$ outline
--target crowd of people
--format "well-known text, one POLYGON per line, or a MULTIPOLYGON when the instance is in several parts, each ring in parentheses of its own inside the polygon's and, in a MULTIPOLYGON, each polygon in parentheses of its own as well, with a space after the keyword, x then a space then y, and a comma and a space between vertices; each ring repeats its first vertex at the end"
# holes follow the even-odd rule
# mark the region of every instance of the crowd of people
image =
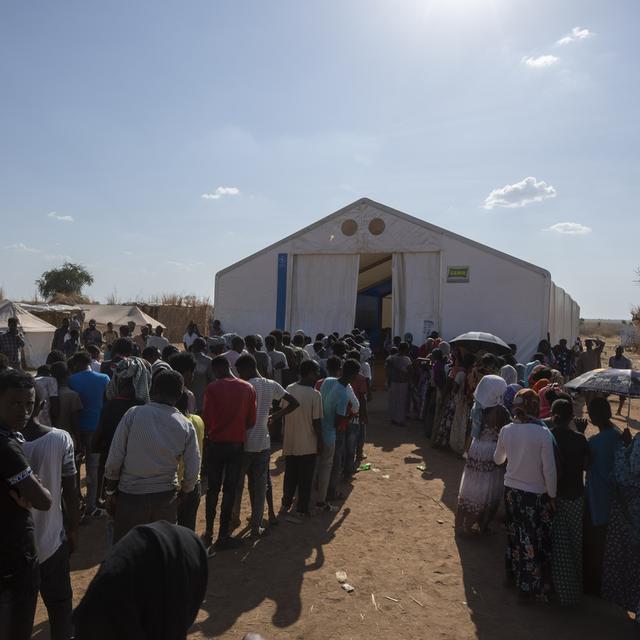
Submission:
POLYGON ((47 608, 52 640, 69 640, 74 632, 69 557, 77 547, 81 522, 105 519, 107 559, 75 614, 76 628, 84 629, 78 637, 95 637, 86 625, 99 625, 116 636, 117 621, 105 614, 85 615, 100 606, 101 584, 127 579, 113 576, 114 557, 140 551, 141 540, 154 540, 154 545, 182 538, 155 525, 167 522, 195 531, 201 496, 205 496, 205 525, 197 539, 205 558, 242 545, 244 537, 232 533, 239 528, 244 485, 247 478, 250 512, 247 535, 258 540, 281 522, 300 524, 317 513, 337 511, 344 487, 363 459, 368 400, 371 394, 372 352, 365 336, 356 329, 346 336, 318 334, 313 340, 300 331, 292 335, 275 329, 269 336, 224 334, 218 322, 205 339, 191 322, 179 349, 164 338, 162 327, 108 326, 103 334, 91 319, 83 332, 74 318, 55 331, 51 352, 33 376, 22 369, 24 340, 14 319, 0 351, 0 499, 10 525, 2 528, 0 564, 3 578, 0 611, 0 637, 30 638, 38 592, 47 608), (272 439, 281 441, 285 466, 282 498, 276 505, 269 472, 272 439))
MULTIPOLYGON (((345 335, 274 331, 269 336, 227 334, 216 321, 206 337, 190 322, 179 349, 164 336, 162 327, 126 325, 101 332, 91 319, 85 330, 74 317, 56 329, 50 354, 33 376, 22 370, 24 341, 15 319, 0 340, 0 501, 5 524, 0 530, 0 638, 30 638, 38 592, 48 611, 52 640, 70 640, 74 624, 69 558, 77 546, 82 521, 105 520, 107 559, 74 615, 79 638, 92 637, 91 625, 99 625, 104 637, 124 637, 120 621, 100 611, 107 587, 124 584, 116 598, 129 598, 132 575, 159 575, 157 553, 168 563, 180 555, 179 545, 196 569, 189 611, 178 617, 182 635, 195 618, 208 557, 262 537, 280 523, 300 524, 317 513, 338 511, 346 486, 363 461, 375 356, 365 333, 357 329, 345 335), (282 496, 276 504, 270 473, 272 441, 281 442, 285 465, 282 496), (246 529, 237 534, 246 480, 250 513, 246 529), (204 494, 204 530, 196 532, 198 508, 204 494), (141 567, 123 569, 129 556, 138 558, 141 567)), ((599 433, 586 440, 581 400, 562 389, 568 379, 600 366, 604 342, 577 342, 570 350, 564 340, 552 348, 548 340, 541 341, 533 358, 519 362, 515 344, 501 356, 448 344, 435 332, 420 346, 414 345, 411 334, 387 339, 382 347, 391 424, 399 428, 419 419, 432 446, 465 458, 456 514, 456 531, 461 535, 480 536, 488 532, 503 499, 508 543, 505 558, 507 580, 525 601, 554 597, 563 605, 578 604, 585 590, 640 613, 640 436, 616 428, 607 398, 587 395, 588 415, 599 433)), ((610 366, 631 365, 620 347, 610 366)), ((159 621, 142 619, 137 622, 149 632, 159 621)))
MULTIPOLYGON (((446 449, 466 460, 459 491, 455 523, 458 535, 481 536, 488 533, 503 502, 508 542, 505 559, 507 584, 516 587, 523 601, 556 599, 562 605, 578 605, 584 592, 603 597, 640 616, 640 433, 633 438, 628 428, 622 431, 612 421, 611 405, 605 396, 591 392, 572 394, 563 388, 570 379, 602 367, 603 340, 578 340, 571 350, 564 339, 552 348, 549 340, 541 340, 533 357, 525 362, 518 361, 516 344, 500 356, 487 351, 451 346, 435 333, 417 348, 410 334, 386 342, 386 367, 389 389, 389 413, 392 424, 403 426, 411 416, 421 421, 433 448, 446 449), (587 420, 581 416, 586 402, 589 419, 598 432, 586 439, 587 420)), ((608 363, 614 369, 632 369, 632 365, 620 345, 608 363)), ((616 413, 621 413, 625 398, 621 396, 616 413)))

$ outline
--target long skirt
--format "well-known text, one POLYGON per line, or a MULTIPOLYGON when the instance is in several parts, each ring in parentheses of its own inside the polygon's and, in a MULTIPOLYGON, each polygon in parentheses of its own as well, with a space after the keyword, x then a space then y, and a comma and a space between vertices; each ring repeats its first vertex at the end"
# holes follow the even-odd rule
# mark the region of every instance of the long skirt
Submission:
POLYGON ((401 425, 406 424, 409 402, 409 382, 398 383, 393 381, 390 385, 389 398, 389 410, 391 422, 401 425))
POLYGON ((457 394, 456 407, 452 424, 449 445, 452 450, 457 454, 462 455, 465 448, 470 409, 470 406, 463 391, 461 391, 457 394))
POLYGON ((455 521, 456 530, 463 533, 482 533, 487 530, 499 507, 501 498, 503 493, 504 469, 494 463, 493 458, 497 441, 493 439, 483 439, 482 435, 478 438, 473 440, 465 466, 460 486, 455 521))
POLYGON ((583 593, 583 579, 582 556, 583 534, 583 513, 584 501, 582 496, 574 499, 557 498, 552 531, 552 570, 553 586, 560 603, 566 606, 579 604, 583 593))
POLYGON ((547 494, 536 494, 505 486, 505 506, 508 543, 506 553, 506 565, 507 579, 513 581, 515 585, 523 594, 533 596, 545 596, 551 591, 551 556, 553 515, 550 499, 547 494))
POLYGON ((439 415, 439 420, 436 412, 436 420, 432 434, 431 440, 434 447, 439 448, 449 448, 450 435, 456 408, 456 394, 450 390, 444 394, 442 405, 442 409, 439 415))
POLYGON ((621 496, 617 496, 612 506, 607 533, 603 570, 602 591, 603 598, 620 606, 626 611, 633 611, 640 618, 640 532, 634 524, 634 506, 640 510, 640 488, 620 487, 621 496), (624 506, 621 501, 621 497, 624 501, 624 506))

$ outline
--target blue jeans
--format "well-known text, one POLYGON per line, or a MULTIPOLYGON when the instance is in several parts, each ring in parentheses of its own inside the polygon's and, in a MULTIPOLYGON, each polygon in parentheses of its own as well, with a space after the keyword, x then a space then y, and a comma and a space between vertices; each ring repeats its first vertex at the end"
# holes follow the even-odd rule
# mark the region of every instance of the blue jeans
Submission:
POLYGON ((347 429, 346 435, 344 465, 344 475, 348 477, 354 474, 357 467, 356 464, 356 457, 360 435, 362 428, 358 422, 350 422, 347 429))
POLYGON ((0 578, 0 638, 10 640, 30 640, 33 626, 39 586, 39 568, 37 559, 33 558, 28 560, 18 574, 7 579, 0 578))
POLYGON ((251 531, 256 532, 262 524, 265 504, 269 472, 270 448, 259 452, 243 452, 242 472, 236 490, 234 510, 234 517, 239 518, 240 509, 244 487, 245 474, 248 478, 248 485, 251 504, 251 516, 250 525, 251 531))
POLYGON ((347 431, 336 431, 336 438, 333 463, 329 485, 329 494, 332 499, 342 478, 345 464, 346 436, 347 431))

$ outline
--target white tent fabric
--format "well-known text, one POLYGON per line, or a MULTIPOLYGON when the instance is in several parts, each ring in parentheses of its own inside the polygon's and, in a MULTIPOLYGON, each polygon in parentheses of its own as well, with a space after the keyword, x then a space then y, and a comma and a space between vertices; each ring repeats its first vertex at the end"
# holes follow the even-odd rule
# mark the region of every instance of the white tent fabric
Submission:
POLYGON ((319 332, 336 331, 345 333, 353 328, 355 317, 355 303, 357 294, 359 259, 358 254, 308 255, 295 255, 292 280, 291 323, 292 331, 302 330, 309 335, 314 335, 319 332), (353 304, 345 304, 345 301, 353 301, 353 304))
POLYGON ((432 331, 440 326, 439 316, 440 276, 440 254, 436 252, 393 253, 392 268, 393 290, 392 294, 393 316, 393 334, 403 336, 408 332, 412 334, 415 344, 421 344, 432 331))
POLYGON ((141 325, 150 324, 154 327, 159 325, 165 328, 165 325, 146 314, 135 305, 80 305, 85 315, 85 324, 92 319, 96 320, 99 330, 105 330, 107 322, 112 322, 117 332, 119 326, 124 325, 131 321, 136 322, 136 328, 135 333, 139 334, 141 325))
POLYGON ((50 349, 55 327, 27 311, 18 304, 8 300, 0 301, 0 333, 4 333, 8 329, 7 322, 10 317, 17 317, 25 340, 25 351, 26 366, 30 369, 35 369, 45 362, 50 349))

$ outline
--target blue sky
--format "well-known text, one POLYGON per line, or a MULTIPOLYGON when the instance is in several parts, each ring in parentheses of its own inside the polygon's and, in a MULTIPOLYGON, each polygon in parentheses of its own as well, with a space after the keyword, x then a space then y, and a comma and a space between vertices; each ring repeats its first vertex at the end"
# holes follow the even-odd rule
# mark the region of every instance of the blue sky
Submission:
POLYGON ((448 0, 198 1, 182 2, 115 2, 3 3, 0 12, 0 217, 0 283, 9 297, 32 297, 38 275, 68 258, 87 265, 96 278, 88 293, 99 300, 115 290, 122 300, 170 292, 212 295, 214 272, 364 195, 549 269, 580 304, 583 317, 627 318, 631 304, 640 302, 640 288, 633 282, 638 256, 640 169, 637 151, 640 145, 638 62, 640 5, 636 1, 547 0, 448 0))

